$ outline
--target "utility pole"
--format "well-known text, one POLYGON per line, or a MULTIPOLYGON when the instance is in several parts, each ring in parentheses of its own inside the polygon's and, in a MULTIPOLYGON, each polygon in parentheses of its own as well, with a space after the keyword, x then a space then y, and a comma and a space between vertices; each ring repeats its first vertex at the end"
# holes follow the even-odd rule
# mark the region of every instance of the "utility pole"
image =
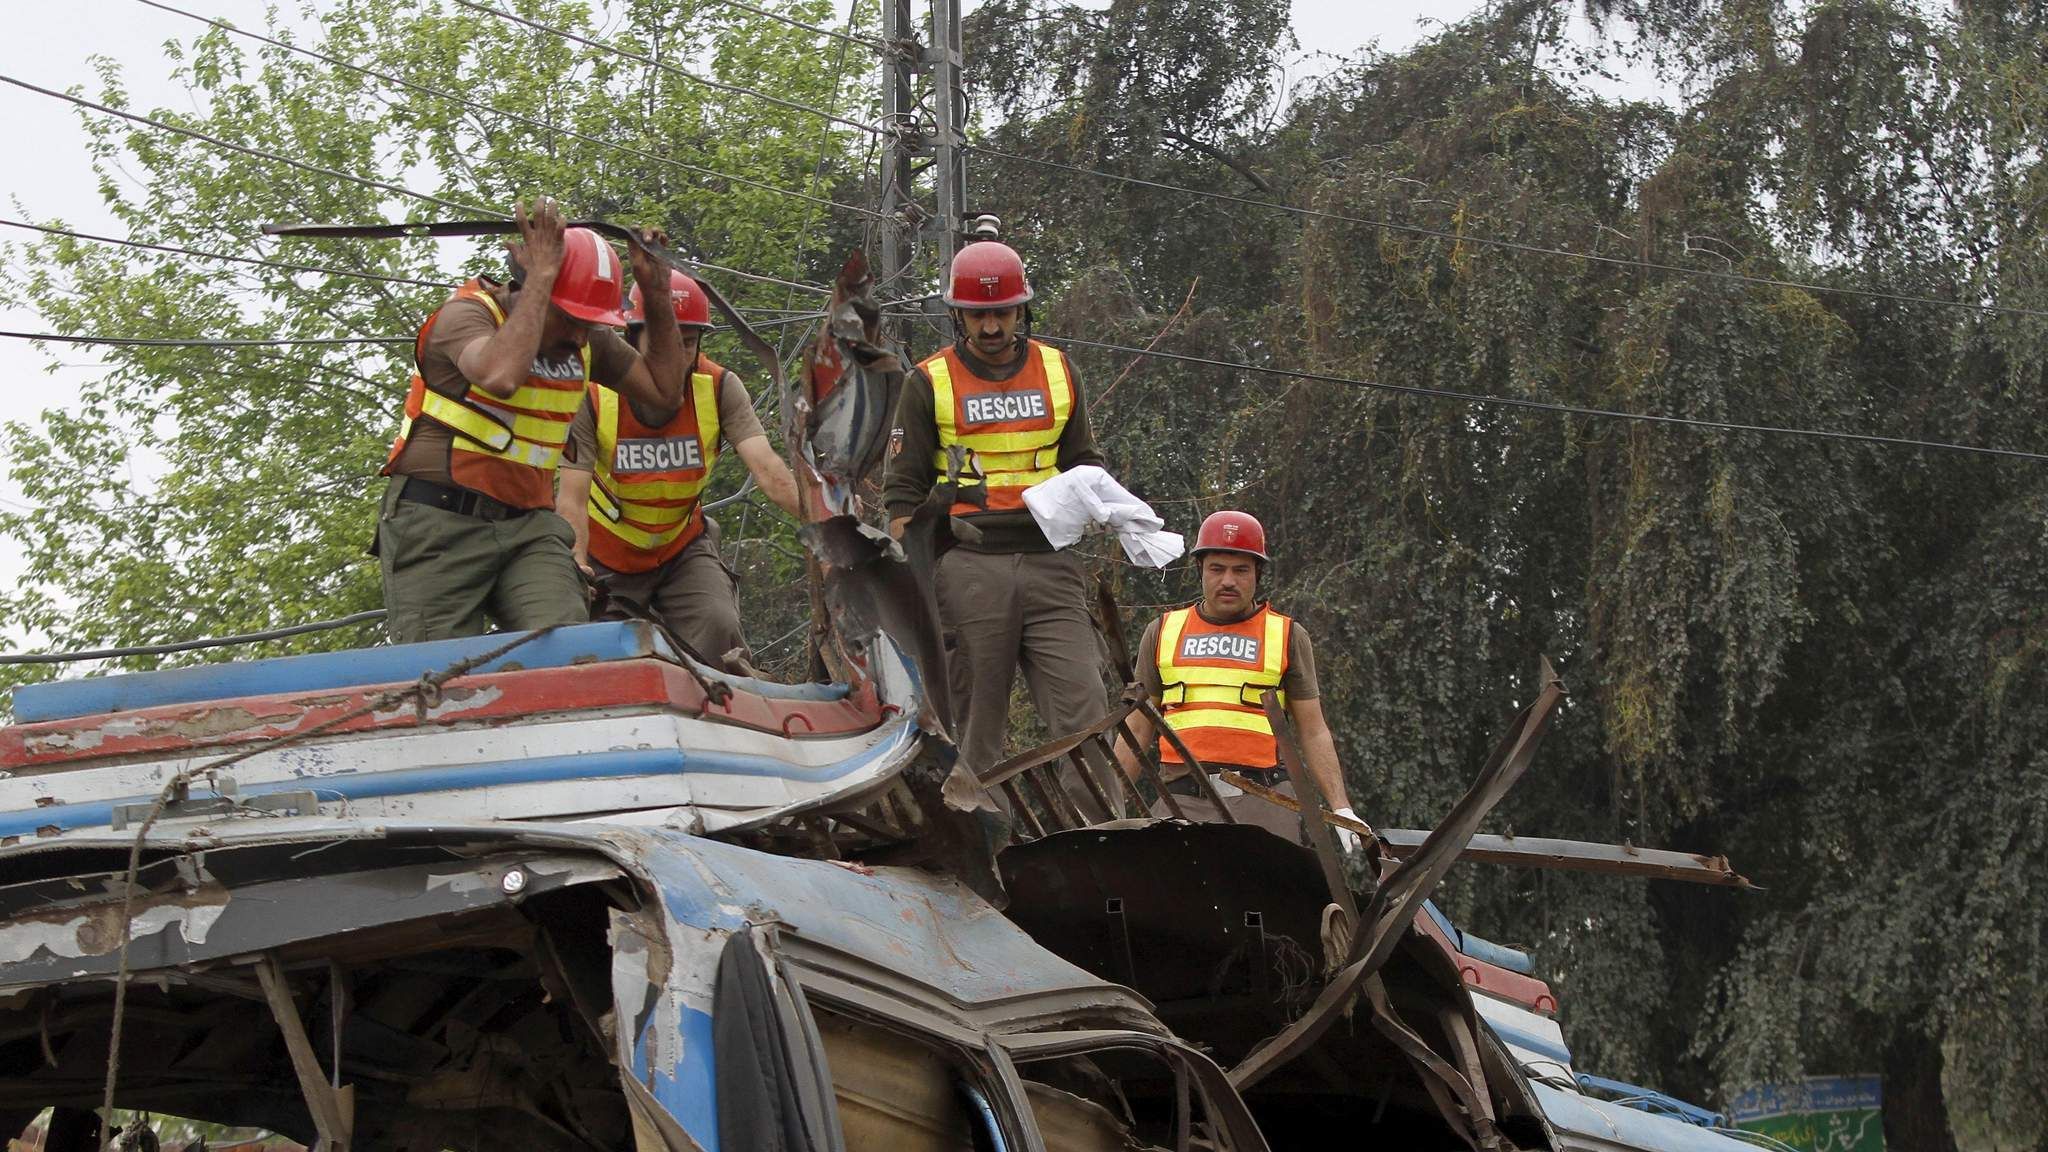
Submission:
POLYGON ((887 218, 881 224, 879 272, 885 295, 898 297, 931 287, 949 264, 965 227, 965 96, 963 87, 962 0, 929 0, 929 28, 919 29, 910 0, 882 0, 885 49, 882 65, 883 127, 880 210, 887 218), (928 188, 919 184, 929 174, 928 188))

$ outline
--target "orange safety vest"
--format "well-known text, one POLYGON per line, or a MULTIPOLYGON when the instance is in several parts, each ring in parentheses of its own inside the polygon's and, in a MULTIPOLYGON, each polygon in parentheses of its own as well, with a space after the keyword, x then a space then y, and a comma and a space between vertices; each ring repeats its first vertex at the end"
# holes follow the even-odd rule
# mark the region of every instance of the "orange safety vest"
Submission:
POLYGON ((938 439, 935 463, 940 478, 948 475, 950 447, 958 444, 969 450, 969 463, 959 478, 960 490, 986 484, 986 506, 963 500, 952 505, 955 516, 1023 508, 1023 490, 1057 475, 1058 444, 1077 400, 1063 353, 1057 349, 1031 339, 1027 344, 1023 368, 1011 379, 994 383, 974 375, 951 345, 919 364, 931 381, 938 439))
POLYGON ((597 448, 589 499, 590 555, 615 572, 647 572, 672 559, 700 534, 704 523, 698 499, 715 462, 720 435, 719 386, 726 369, 701 355, 690 378, 690 392, 672 420, 657 427, 642 424, 615 390, 594 383, 588 386, 595 422, 597 448))
MULTIPOLYGON (((446 303, 423 322, 415 343, 415 367, 404 406, 402 426, 381 473, 391 476, 415 421, 425 416, 453 431, 448 471, 456 484, 491 497, 511 507, 530 509, 549 508, 553 503, 553 477, 590 375, 591 354, 587 345, 581 349, 580 360, 535 361, 532 374, 508 397, 498 397, 466 383, 462 396, 451 397, 427 387, 422 366, 428 338, 446 303)), ((478 299, 501 328, 507 316, 479 280, 472 280, 461 286, 449 300, 478 299)))
MULTIPOLYGON (((1275 733, 1264 712, 1261 696, 1265 688, 1280 689, 1288 666, 1292 620, 1264 605, 1247 619, 1228 625, 1210 623, 1192 606, 1170 612, 1161 619, 1155 656, 1162 687, 1161 702, 1164 719, 1201 762, 1264 769, 1279 764, 1275 733)), ((1164 763, 1184 763, 1178 752, 1161 737, 1159 752, 1164 763)), ((1284 691, 1279 703, 1287 705, 1284 691)))

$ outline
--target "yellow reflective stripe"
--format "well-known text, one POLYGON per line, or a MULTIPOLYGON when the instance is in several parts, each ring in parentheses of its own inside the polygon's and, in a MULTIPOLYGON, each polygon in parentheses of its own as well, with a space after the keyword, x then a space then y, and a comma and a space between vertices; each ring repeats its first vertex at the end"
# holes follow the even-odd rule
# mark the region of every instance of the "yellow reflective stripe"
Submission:
POLYGON ((1263 654, 1263 662, 1265 674, 1277 680, 1284 674, 1288 633, 1291 622, 1288 618, 1266 608, 1266 617, 1263 654))
POLYGON ((492 315, 495 325, 502 327, 506 322, 506 314, 488 292, 479 291, 470 297, 476 299, 485 306, 492 315))
POLYGON ((478 389, 472 389, 467 398, 471 403, 494 410, 519 410, 529 413, 545 413, 572 416, 580 406, 584 393, 582 387, 568 387, 542 388, 525 383, 511 397, 497 397, 478 389))
MULTIPOLYGON (((1186 704, 1220 704, 1262 707, 1262 689, 1273 686, 1269 683, 1255 685, 1249 684, 1231 685, 1182 683, 1178 702, 1186 704), (1261 691, 1245 692, 1246 687, 1256 687, 1261 691)), ((1287 702, 1286 694, 1275 689, 1283 708, 1287 702)))
POLYGON ((593 478, 590 493, 590 506, 595 509, 609 521, 618 523, 623 517, 623 511, 603 486, 593 478))
POLYGON ((1169 613, 1163 618, 1159 638, 1159 646, 1155 656, 1163 673, 1168 672, 1179 647, 1186 624, 1193 612, 1193 608, 1182 608, 1169 613))
POLYGON ((1052 411, 1055 436, 1065 425, 1070 417, 1074 398, 1073 390, 1065 369, 1064 359, 1059 350, 1048 345, 1039 345, 1039 351, 1052 396, 1053 407, 1052 411))
POLYGON ((649 550, 660 548, 674 541, 689 526, 687 519, 660 530, 650 532, 626 520, 603 525, 605 530, 630 545, 649 550))
POLYGON ((1195 707, 1176 709, 1165 714, 1166 723, 1178 733, 1193 728, 1222 728, 1252 732, 1269 736, 1273 735, 1272 727, 1263 712, 1241 712, 1216 708, 1195 707))
POLYGON ((502 422, 468 405, 430 389, 425 392, 421 403, 422 413, 446 425, 454 431, 489 449, 500 451, 511 445, 514 437, 512 429, 502 422))
POLYGON ((933 388, 934 413, 939 436, 941 468, 944 469, 945 446, 959 442, 955 414, 955 397, 948 364, 944 354, 940 353, 921 364, 933 388))

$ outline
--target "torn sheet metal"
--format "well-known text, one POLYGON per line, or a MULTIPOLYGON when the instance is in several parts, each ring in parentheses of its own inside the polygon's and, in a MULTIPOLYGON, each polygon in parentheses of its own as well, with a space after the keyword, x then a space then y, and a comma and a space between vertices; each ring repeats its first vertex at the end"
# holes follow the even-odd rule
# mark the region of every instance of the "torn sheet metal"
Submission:
MULTIPOLYGON (((538 853, 471 864, 450 861, 328 876, 306 876, 226 887, 201 868, 201 883, 137 899, 129 962, 135 972, 208 962, 380 925, 436 919, 620 875, 619 870, 597 858, 538 853), (509 892, 504 875, 515 868, 523 877, 509 892)), ((119 968, 119 875, 100 877, 91 904, 78 901, 82 889, 70 878, 0 889, 0 992, 76 979, 112 977, 119 968)), ((159 867, 142 875, 144 885, 167 881, 159 867)))
MULTIPOLYGON (((1475 834, 1460 855, 1461 860, 1483 863, 1663 879, 1741 888, 1753 887, 1750 881, 1736 872, 1726 857, 1638 847, 1536 837, 1475 834)), ((1379 836, 1396 859, 1406 859, 1419 849, 1430 833, 1411 829, 1380 829, 1379 836)))

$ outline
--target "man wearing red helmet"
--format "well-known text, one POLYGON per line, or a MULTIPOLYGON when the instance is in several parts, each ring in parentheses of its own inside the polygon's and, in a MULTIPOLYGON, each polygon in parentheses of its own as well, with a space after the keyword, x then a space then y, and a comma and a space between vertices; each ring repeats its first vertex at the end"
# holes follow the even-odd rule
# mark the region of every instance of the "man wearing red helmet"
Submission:
POLYGON ((947 633, 955 715, 965 718, 957 738, 968 766, 984 770, 1001 760, 1012 680, 1021 666, 1049 735, 1056 738, 1088 726, 1107 711, 1096 631, 1089 613, 1085 573, 1075 555, 1054 550, 1021 498, 1025 489, 1077 466, 1104 464, 1090 433, 1080 381, 1061 351, 1028 338, 1028 302, 1034 297, 1020 257, 1005 244, 985 240, 962 247, 951 265, 945 302, 952 310, 958 340, 906 375, 885 467, 884 502, 896 535, 935 486, 947 479, 955 449, 965 451, 952 513, 978 530, 979 539, 961 541, 941 559, 936 579, 941 619, 947 633))
MULTIPOLYGON (((1168 613, 1150 625, 1139 643, 1139 681, 1159 706, 1167 723, 1203 765, 1230 769, 1284 795, 1293 796, 1292 785, 1280 763, 1276 735, 1263 710, 1262 691, 1274 688, 1299 734, 1307 771, 1333 809, 1354 817, 1331 733, 1321 707, 1310 638, 1300 624, 1277 612, 1259 596, 1259 583, 1269 559, 1261 522, 1244 512, 1218 511, 1203 521, 1192 553, 1201 575, 1202 599, 1168 613)), ((1256 824, 1291 840, 1299 838, 1299 820, 1294 813, 1216 782, 1226 805, 1239 822, 1256 824)), ((1222 819, 1189 776, 1185 761, 1169 742, 1160 737, 1157 746, 1168 788, 1188 815, 1201 821, 1222 819)), ((1133 735, 1142 743, 1157 735, 1148 719, 1133 715, 1133 735)), ((1139 771, 1135 751, 1125 744, 1117 749, 1120 764, 1135 777, 1139 771)), ((1336 829, 1347 849, 1358 846, 1355 832, 1336 829)), ((1163 803, 1154 807, 1155 816, 1168 813, 1163 803)))
MULTIPOLYGON (((623 322, 618 311, 624 276, 617 253, 596 232, 565 228, 556 206, 542 199, 529 218, 522 205, 515 210, 522 239, 509 247, 523 277, 506 286, 481 277, 467 282, 423 323, 415 342, 415 365, 400 431, 382 473, 393 478, 382 503, 374 550, 380 557, 389 632, 397 642, 412 642, 483 633, 488 619, 504 630, 520 630, 585 620, 588 602, 572 554, 573 532, 553 510, 555 472, 587 383, 595 379, 658 410, 679 405, 685 377, 673 323, 659 324, 643 358, 608 327, 623 322)), ((668 269, 634 245, 632 274, 663 317, 670 312, 668 269)))
MULTIPOLYGON (((682 362, 693 366, 682 403, 660 411, 593 381, 570 429, 571 453, 564 458, 555 507, 575 531, 574 559, 591 575, 607 578, 608 593, 652 609, 674 634, 709 661, 745 674, 752 669, 740 619, 735 578, 718 553, 716 525, 701 513, 700 494, 714 467, 721 439, 737 453, 765 494, 793 516, 798 514, 796 486, 789 469, 770 445, 740 377, 701 354, 701 336, 712 329, 707 295, 696 281, 676 271, 669 282, 682 362)), ((634 286, 626 315, 628 339, 647 352, 653 329, 641 288, 634 286)))

